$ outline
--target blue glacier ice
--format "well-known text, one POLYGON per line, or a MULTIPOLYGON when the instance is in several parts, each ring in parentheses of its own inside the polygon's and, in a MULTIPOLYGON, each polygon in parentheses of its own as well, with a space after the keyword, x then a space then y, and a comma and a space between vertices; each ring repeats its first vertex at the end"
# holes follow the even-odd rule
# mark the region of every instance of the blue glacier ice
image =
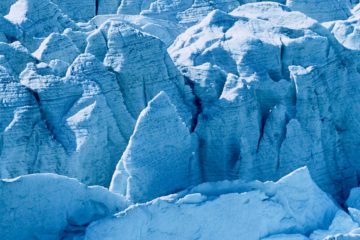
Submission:
POLYGON ((200 162, 203 162, 205 180, 235 179, 239 176, 246 179, 259 179, 267 180, 280 177, 297 167, 307 164, 316 182, 326 191, 346 196, 349 188, 357 184, 356 170, 359 156, 357 130, 357 121, 359 117, 359 86, 357 82, 360 77, 358 62, 359 55, 358 51, 350 51, 338 42, 329 31, 315 20, 278 3, 255 3, 240 6, 230 14, 218 10, 211 13, 198 24, 189 28, 175 40, 169 51, 176 64, 194 86, 194 93, 200 102, 201 110, 195 131, 198 135, 201 143, 199 151, 200 162))
POLYGON ((190 239, 297 239, 360 239, 360 192, 359 187, 360 149, 360 4, 358 0, 100 0, 0 0, 0 238, 6 240, 21 239, 190 239))
POLYGON ((34 174, 11 179, 0 180, 0 201, 1 205, 0 212, 1 216, 0 223, 1 239, 61 239, 81 234, 89 223, 117 212, 125 209, 128 203, 123 199, 111 193, 104 188, 98 186, 92 187, 88 187, 77 180, 53 174, 34 174))
POLYGON ((85 240, 102 239, 177 239, 243 239, 254 240, 263 238, 276 233, 292 233, 305 234, 317 228, 325 228, 330 224, 329 220, 333 218, 338 208, 330 197, 317 187, 312 180, 306 168, 302 168, 275 182, 269 182, 263 183, 259 182, 243 183, 238 181, 230 182, 206 183, 176 194, 163 197, 147 203, 133 206, 111 218, 100 220, 91 224, 85 234, 85 240))
POLYGON ((175 107, 165 92, 160 92, 154 99, 150 101, 147 107, 141 112, 135 127, 134 132, 124 153, 116 168, 109 190, 126 196, 131 200, 137 202, 141 201, 143 202, 184 189, 199 180, 199 168, 196 156, 196 149, 192 147, 193 139, 184 121, 182 120, 175 107))

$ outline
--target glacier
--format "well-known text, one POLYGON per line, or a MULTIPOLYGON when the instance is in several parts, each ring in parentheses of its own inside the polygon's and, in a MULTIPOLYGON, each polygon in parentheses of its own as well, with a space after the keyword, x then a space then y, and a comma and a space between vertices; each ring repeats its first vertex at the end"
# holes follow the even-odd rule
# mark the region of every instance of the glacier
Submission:
POLYGON ((194 94, 200 100, 201 111, 195 131, 200 138, 199 157, 205 169, 204 174, 205 180, 233 179, 239 176, 243 178, 268 180, 280 177, 292 170, 294 166, 308 165, 319 185, 330 193, 347 194, 345 189, 356 183, 356 165, 358 154, 354 128, 349 132, 345 129, 357 121, 359 112, 356 108, 358 85, 354 79, 359 79, 358 63, 354 60, 359 58, 358 52, 349 51, 342 45, 318 22, 299 12, 291 11, 288 7, 274 3, 257 3, 240 6, 230 14, 219 11, 212 12, 198 24, 188 29, 175 40, 169 51, 175 62, 184 74, 194 86, 194 94), (347 100, 353 103, 343 105, 347 100), (346 89, 350 90, 353 94, 348 94, 346 89), (346 177, 340 175, 346 172, 346 177), (337 162, 332 164, 330 159, 337 162))
POLYGON ((360 4, 359 0, 116 0, 0 0, 0 238, 5 240, 22 239, 65 239, 69 240, 126 239, 294 239, 298 240, 360 239, 360 127, 360 4))
POLYGON ((129 141, 129 143, 118 164, 110 185, 110 191, 124 195, 128 198, 135 202, 148 201, 158 197, 172 193, 185 188, 199 181, 199 177, 197 176, 199 167, 192 144, 194 141, 186 125, 182 120, 166 93, 162 91, 155 97, 141 113, 136 124, 134 132, 129 141))

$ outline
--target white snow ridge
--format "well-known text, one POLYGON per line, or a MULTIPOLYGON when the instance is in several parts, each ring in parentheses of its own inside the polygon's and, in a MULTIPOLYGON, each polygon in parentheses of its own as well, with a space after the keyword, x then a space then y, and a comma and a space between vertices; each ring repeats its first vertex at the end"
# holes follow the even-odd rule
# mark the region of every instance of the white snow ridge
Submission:
POLYGON ((360 0, 76 0, 0 0, 0 240, 302 240, 360 240, 360 0))

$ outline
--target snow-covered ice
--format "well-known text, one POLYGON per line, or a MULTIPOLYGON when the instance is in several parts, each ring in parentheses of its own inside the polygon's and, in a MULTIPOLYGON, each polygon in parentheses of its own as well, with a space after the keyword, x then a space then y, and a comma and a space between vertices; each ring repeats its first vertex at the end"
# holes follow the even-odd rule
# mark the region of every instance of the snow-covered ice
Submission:
POLYGON ((306 234, 318 228, 326 228, 335 214, 338 208, 331 199, 314 184, 306 168, 301 168, 276 182, 268 182, 264 183, 256 182, 246 184, 237 181, 233 182, 220 182, 212 186, 211 184, 201 185, 178 194, 160 198, 147 203, 133 206, 111 218, 98 221, 90 225, 86 232, 85 240, 108 239, 190 239, 240 239, 255 240, 279 233, 291 233, 306 234))

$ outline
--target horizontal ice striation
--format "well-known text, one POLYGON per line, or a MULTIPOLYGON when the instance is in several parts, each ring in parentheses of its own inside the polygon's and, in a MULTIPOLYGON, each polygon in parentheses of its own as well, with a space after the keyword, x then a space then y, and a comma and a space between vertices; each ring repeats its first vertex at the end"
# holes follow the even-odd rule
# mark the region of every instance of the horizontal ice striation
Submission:
POLYGON ((140 30, 145 33, 149 34, 158 38, 166 44, 167 48, 175 40, 177 36, 183 32, 186 28, 176 22, 140 15, 122 15, 111 14, 109 15, 99 15, 94 18, 88 23, 95 28, 99 28, 104 23, 109 20, 113 20, 122 21, 127 23, 140 30))
POLYGON ((242 239, 255 240, 279 233, 307 234, 316 229, 328 227, 336 213, 338 208, 330 198, 316 186, 306 168, 301 168, 278 181, 265 183, 255 182, 245 184, 239 181, 230 182, 206 183, 179 193, 157 199, 147 203, 133 206, 111 218, 95 222, 87 228, 85 240, 106 239, 166 239, 242 239))
POLYGON ((87 226, 91 222, 111 215, 126 208, 128 203, 118 196, 109 192, 104 187, 88 187, 74 179, 69 178, 52 174, 35 174, 12 179, 0 180, 0 226, 1 238, 5 240, 12 239, 22 240, 35 239, 69 239, 75 237, 83 232, 87 226))
POLYGON ((103 24, 102 27, 89 36, 86 52, 94 55, 116 74, 123 94, 125 103, 131 115, 136 119, 140 113, 146 106, 149 101, 161 91, 165 91, 177 107, 181 116, 189 127, 191 126, 192 116, 195 111, 193 104, 193 96, 190 88, 186 85, 183 77, 177 69, 168 54, 164 43, 158 39, 150 35, 144 33, 121 20, 111 19, 103 24))
POLYGON ((302 165, 307 165, 315 180, 322 188, 332 193, 343 193, 357 182, 355 171, 358 167, 358 140, 359 96, 359 85, 360 75, 358 62, 359 56, 357 52, 351 52, 343 48, 327 29, 312 19, 299 12, 295 12, 280 4, 267 2, 242 5, 230 14, 217 10, 211 13, 202 21, 179 36, 169 50, 174 62, 191 83, 201 106, 196 132, 199 137, 199 156, 205 180, 215 180, 240 178, 249 179, 271 179, 278 178, 302 165))
MULTIPOLYGON (((217 9, 222 11, 229 12, 241 5, 249 3, 260 2, 263 0, 180 0, 176 1, 160 0, 152 0, 148 1, 144 0, 122 0, 117 12, 120 15, 126 14, 124 15, 146 16, 155 19, 164 20, 177 23, 183 27, 189 27, 199 22, 212 11, 217 9)), ((285 4, 286 0, 273 0, 273 2, 277 2, 285 4)))
POLYGON ((110 186, 110 191, 99 187, 86 187, 75 180, 50 174, 38 174, 0 181, 0 231, 2 239, 181 239, 360 239, 360 189, 353 188, 345 205, 337 206, 312 180, 309 173, 321 188, 344 202, 351 187, 358 184, 359 160, 360 79, 359 28, 360 5, 358 0, 287 1, 225 0, 150 0, 91 0, 87 1, 53 0, 0 0, 0 179, 9 178, 30 173, 53 172, 77 178, 80 182, 110 186), (307 165, 309 170, 302 168, 276 182, 245 182, 255 180, 276 180, 297 168, 307 165), (115 217, 102 219, 120 211, 115 217), (200 182, 207 182, 195 187, 200 182))
MULTIPOLYGON (((214 1, 204 0, 181 0, 177 1, 155 0, 148 1, 140 0, 123 0, 120 5, 118 10, 118 14, 142 15, 165 20, 173 21, 185 26, 190 26, 200 21, 212 11, 217 9, 222 11, 229 12, 233 10, 237 7, 244 4, 258 2, 264 2, 261 0, 218 0, 214 1)), ((356 2, 349 1, 327 0, 315 1, 317 0, 274 0, 271 2, 277 2, 288 5, 293 11, 300 11, 313 18, 321 22, 348 18, 351 14, 350 9, 356 2)))
MULTIPOLYGON (((32 65, 28 65, 27 69, 21 74, 21 83, 32 91, 37 99, 42 118, 55 142, 61 145, 66 154, 60 157, 67 163, 66 170, 68 174, 88 183, 95 183, 104 185, 108 184, 111 178, 111 173, 115 166, 118 158, 125 148, 132 129, 133 120, 127 111, 115 75, 107 70, 100 61, 90 54, 79 55, 68 69, 64 78, 48 74, 42 75, 41 70, 32 65)), ((36 168, 30 168, 29 171, 36 171, 36 168)))
POLYGON ((120 6, 121 0, 96 0, 96 2, 97 10, 96 15, 107 14, 112 14, 116 13, 119 6, 120 6))
MULTIPOLYGON (((186 30, 186 28, 200 21, 209 13, 213 10, 218 9, 229 12, 242 4, 245 4, 251 2, 256 2, 256 0, 246 0, 242 1, 234 0, 218 0, 214 1, 204 0, 186 0, 174 1, 154 0, 150 1, 136 0, 123 0, 119 6, 118 13, 119 14, 99 15, 91 20, 91 24, 95 24, 97 27, 109 19, 116 19, 128 22, 139 28, 143 31, 159 38, 168 46, 172 43, 179 34, 186 30)), ((286 3, 282 0, 277 0, 276 2, 286 3)))
MULTIPOLYGON (((139 114, 160 91, 165 92, 190 131, 194 130, 200 139, 191 144, 196 149, 199 144, 199 159, 204 180, 218 180, 238 178, 251 179, 256 178, 269 179, 278 178, 299 166, 308 165, 319 185, 334 194, 347 189, 356 182, 355 171, 358 167, 357 133, 359 67, 354 59, 358 59, 358 53, 345 50, 337 41, 338 40, 346 47, 356 49, 356 6, 353 17, 324 24, 327 29, 314 20, 281 4, 268 2, 248 4, 244 1, 182 1, 169 3, 165 1, 122 1, 119 12, 136 15, 99 16, 87 24, 76 24, 67 11, 74 10, 86 3, 78 2, 72 10, 66 1, 56 4, 52 1, 21 0, 14 2, 3 2, 1 6, 8 6, 9 10, 5 18, 0 17, 0 23, 5 27, 0 30, 0 60, 12 89, 21 88, 30 100, 28 105, 3 106, 3 112, 10 111, 3 127, 3 177, 13 177, 19 174, 48 171, 70 175, 88 183, 109 184, 116 164, 127 146, 139 114), (173 38, 186 28, 177 14, 187 12, 193 17, 204 16, 213 9, 223 9, 211 12, 206 18, 180 36, 169 50, 182 73, 178 71, 165 49, 173 38), (341 42, 341 26, 338 31, 331 24, 353 27, 353 39, 341 42), (23 107, 31 107, 31 113, 20 111, 23 107), (17 146, 22 146, 20 152, 15 150, 17 146), (204 14, 197 15, 193 10, 204 14), (24 167, 17 168, 17 163, 24 167), (29 63, 27 69, 19 76, 29 63)), ((95 14, 106 3, 113 7, 121 3, 97 1, 95 14)), ((5 92, 2 98, 16 99, 16 93, 5 92)), ((329 1, 329 12, 338 7, 329 1)), ((341 5, 351 6, 346 2, 337 2, 341 5)), ((310 1, 305 9, 312 6, 310 1)))
POLYGON ((120 6, 121 0, 94 0, 78 1, 74 2, 73 0, 50 0, 54 3, 57 4, 62 11, 75 21, 82 22, 86 22, 98 15, 109 14, 115 14, 119 6, 120 6))
POLYGON ((90 19, 96 15, 97 13, 97 4, 98 0, 75 1, 70 0, 50 0, 55 4, 65 13, 72 19, 76 21, 85 21, 90 19))
POLYGON ((123 14, 139 14, 178 22, 182 24, 187 25, 195 23, 200 20, 204 17, 210 12, 215 9, 220 9, 226 11, 230 11, 237 7, 242 3, 251 2, 255 1, 221 0, 212 1, 206 0, 183 0, 170 2, 165 0, 154 0, 150 1, 138 0, 123 0, 119 8, 118 13, 123 14))
MULTIPOLYGON (((109 20, 103 27, 90 33, 77 27, 65 28, 60 27, 46 17, 41 4, 37 5, 33 2, 31 8, 21 9, 20 1, 11 7, 26 15, 34 11, 39 12, 36 22, 41 26, 48 24, 52 33, 38 32, 38 28, 33 24, 28 28, 38 33, 31 33, 28 38, 19 37, 20 42, 0 43, 0 64, 11 80, 7 80, 15 91, 17 87, 25 90, 30 103, 2 107, 4 112, 9 111, 7 119, 3 124, 1 140, 1 178, 12 177, 28 173, 41 172, 54 172, 75 177, 86 183, 108 185, 116 165, 126 147, 134 128, 136 119, 151 99, 163 90, 177 107, 189 130, 193 124, 192 118, 196 111, 193 102, 193 95, 167 53, 166 46, 161 40, 143 33, 126 22, 109 20), (20 43, 30 46, 32 53, 20 43), (104 42, 100 44, 96 41, 102 38, 104 42), (19 110, 30 108, 31 112, 19 110), (102 34, 108 30, 108 34, 102 34)), ((62 19, 66 16, 52 3, 48 2, 44 7, 50 11, 54 10, 62 19)), ((6 91, 4 93, 4 103, 9 98, 16 98, 16 93, 6 91)), ((14 22, 9 25, 22 32, 23 27, 22 23, 14 22)), ((30 21, 26 18, 20 21, 30 21)))
POLYGON ((4 67, 0 67, 0 87, 1 91, 0 96, 0 111, 1 115, 0 126, 1 135, 0 136, 0 154, 1 158, 0 165, 0 172, 1 178, 16 176, 33 172, 60 172, 66 174, 63 169, 65 162, 60 158, 64 152, 60 145, 53 141, 45 125, 41 120, 41 115, 40 110, 35 98, 31 92, 19 83, 4 67))
MULTIPOLYGON (((0 150, 1 156, 1 178, 12 177, 27 173, 42 172, 55 172, 76 177, 85 182, 105 185, 109 184, 114 169, 119 157, 126 146, 135 122, 128 112, 124 104, 119 85, 115 75, 106 69, 102 63, 90 54, 79 55, 67 70, 67 62, 62 70, 62 74, 67 71, 67 76, 62 78, 58 76, 59 66, 49 64, 50 67, 37 66, 33 63, 29 63, 25 71, 21 74, 19 80, 17 75, 28 62, 35 61, 30 55, 19 46, 4 44, 3 66, 8 67, 2 76, 2 95, 1 142, 0 150)), ((61 55, 59 50, 47 47, 39 54, 49 60, 54 56, 61 55)))
POLYGON ((22 41, 23 45, 27 47, 30 51, 34 51, 38 46, 42 40, 50 34, 56 32, 61 32, 68 28, 78 29, 79 27, 66 15, 62 12, 58 6, 48 0, 17 0, 11 7, 8 14, 4 17, 14 24, 23 31, 21 38, 16 40, 22 41))
POLYGON ((118 164, 110 186, 111 191, 124 195, 131 200, 135 202, 143 202, 184 189, 200 180, 197 158, 195 154, 196 150, 192 145, 193 141, 188 128, 179 115, 176 109, 165 92, 161 92, 155 97, 141 113, 139 117, 133 134, 130 139, 128 146, 118 164))
MULTIPOLYGON (((116 13, 118 8, 120 5, 121 0, 95 0, 77 1, 75 2, 71 0, 51 0, 49 1, 55 4, 69 17, 74 21, 85 22, 97 15, 104 14, 112 14, 116 13)), ((11 7, 18 0, 2 0, 0 3, 0 15, 6 15, 9 11, 11 7)))
POLYGON ((28 63, 35 63, 36 59, 32 56, 28 49, 23 46, 20 42, 17 41, 12 43, 11 44, 7 43, 0 42, 0 65, 4 66, 6 69, 13 77, 18 78, 18 75, 24 70, 28 63))
POLYGON ((320 22, 323 22, 335 20, 344 20, 348 18, 351 14, 350 7, 345 1, 340 0, 287 0, 285 4, 293 10, 302 12, 308 16, 317 20, 320 22))
MULTIPOLYGON (((219 0, 215 1, 203 0, 184 0, 171 2, 162 0, 142 1, 144 0, 101 0, 79 1, 75 2, 67 0, 62 1, 56 0, 47 0, 40 3, 34 0, 11 1, 7 0, 1 2, 0 8, 2 15, 10 14, 11 21, 19 21, 26 16, 37 15, 31 13, 36 12, 38 16, 44 16, 38 19, 30 19, 37 25, 43 25, 45 35, 48 35, 47 29, 51 29, 55 32, 61 32, 63 27, 79 28, 71 20, 85 22, 96 16, 101 16, 101 18, 109 18, 116 16, 122 18, 126 17, 128 21, 140 26, 145 31, 159 37, 168 44, 174 40, 174 33, 184 31, 184 28, 192 25, 200 21, 211 11, 217 9, 228 12, 243 4, 260 1, 262 0, 219 0), (49 26, 48 19, 57 19, 57 24, 49 26), (104 14, 115 14, 118 7, 118 15, 103 15, 104 14)), ((312 9, 326 6, 326 9, 318 12, 330 20, 341 19, 345 19, 338 16, 348 15, 350 7, 353 3, 342 1, 301 2, 297 3, 289 0, 289 5, 294 5, 297 10, 311 13, 312 9), (346 9, 341 11, 338 9, 346 9)), ((39 45, 39 39, 35 38, 25 30, 24 44, 33 51, 39 45)), ((275 0, 273 1, 285 4, 285 0, 275 0)))

